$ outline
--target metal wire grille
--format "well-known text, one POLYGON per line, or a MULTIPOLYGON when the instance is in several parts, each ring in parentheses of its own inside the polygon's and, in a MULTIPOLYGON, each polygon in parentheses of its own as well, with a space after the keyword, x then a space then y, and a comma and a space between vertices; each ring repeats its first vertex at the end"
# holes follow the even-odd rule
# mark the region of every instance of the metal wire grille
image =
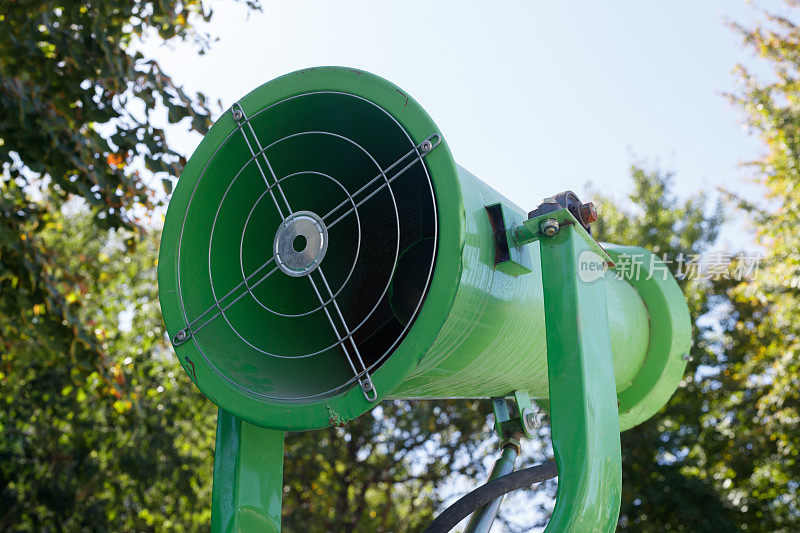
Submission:
POLYGON ((238 127, 223 140, 199 176, 184 216, 178 250, 178 295, 187 325, 172 338, 177 345, 191 340, 209 364, 226 379, 253 394, 273 399, 298 400, 335 394, 358 383, 369 402, 378 398, 371 376, 406 334, 423 303, 434 267, 438 235, 438 222, 434 189, 423 158, 438 146, 441 137, 436 132, 417 144, 393 117, 375 104, 357 96, 333 92, 316 92, 292 97, 247 116, 237 103, 231 111, 238 127), (284 249, 293 259, 310 261, 296 272, 289 271, 275 252, 297 233, 281 234, 302 218, 311 243, 301 250, 284 249), (206 238, 207 279, 200 281, 198 262, 203 234, 206 238), (235 172, 225 163, 240 151, 235 172), (234 239, 238 245, 238 258, 229 253, 234 239), (313 168, 313 164, 338 168, 338 175, 326 168, 313 168), (238 282, 231 281, 230 271, 235 270, 238 282))

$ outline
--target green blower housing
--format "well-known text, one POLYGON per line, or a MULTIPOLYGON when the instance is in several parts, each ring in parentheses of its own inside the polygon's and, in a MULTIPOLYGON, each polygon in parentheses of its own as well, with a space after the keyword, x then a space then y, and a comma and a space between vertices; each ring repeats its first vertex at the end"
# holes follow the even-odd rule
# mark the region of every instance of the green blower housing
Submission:
POLYGON ((197 387, 220 408, 213 508, 215 530, 279 529, 283 432, 343 425, 388 399, 485 398, 516 397, 521 414, 533 399, 549 411, 560 486, 550 530, 613 531, 619 508, 620 479, 619 433, 655 415, 672 394, 684 374, 691 330, 687 306, 678 285, 656 256, 641 248, 597 243, 590 235, 593 207, 568 194, 549 199, 530 214, 455 163, 445 138, 425 111, 405 92, 382 78, 351 68, 325 67, 299 71, 268 82, 242 98, 217 120, 186 165, 168 206, 159 258, 159 292, 164 319, 179 360, 197 387), (618 276, 619 265, 633 260, 636 275, 618 276))

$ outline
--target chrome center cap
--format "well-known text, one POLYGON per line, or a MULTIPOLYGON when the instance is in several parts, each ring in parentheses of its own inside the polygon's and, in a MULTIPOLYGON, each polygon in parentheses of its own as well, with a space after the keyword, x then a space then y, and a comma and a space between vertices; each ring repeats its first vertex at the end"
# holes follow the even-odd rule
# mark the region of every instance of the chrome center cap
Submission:
POLYGON ((279 268, 288 275, 294 277, 299 277, 307 275, 319 266, 325 255, 328 245, 328 234, 326 226, 320 217, 311 211, 299 211, 290 215, 280 224, 276 233, 273 248, 275 260, 279 268))

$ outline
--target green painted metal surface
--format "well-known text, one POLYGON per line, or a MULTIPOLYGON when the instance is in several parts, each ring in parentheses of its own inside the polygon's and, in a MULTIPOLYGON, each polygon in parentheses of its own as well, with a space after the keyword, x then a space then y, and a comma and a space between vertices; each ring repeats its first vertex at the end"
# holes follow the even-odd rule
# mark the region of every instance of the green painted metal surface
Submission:
MULTIPOLYGON (((515 390, 527 390, 534 398, 548 398, 548 384, 541 260, 538 242, 520 247, 520 253, 528 253, 534 270, 531 274, 514 277, 494 269, 493 235, 483 206, 499 202, 522 223, 527 217, 525 211, 459 166, 459 175, 464 206, 464 227, 465 239, 460 261, 462 268, 456 298, 434 343, 408 378, 390 396, 401 398, 465 398, 501 396, 515 390)), ((622 384, 628 383, 644 360, 649 334, 648 319, 644 305, 634 290, 626 283, 608 273, 596 282, 604 285, 611 295, 608 299, 613 354, 622 384)))
MULTIPOLYGON (((272 81, 249 93, 215 123, 188 162, 174 192, 164 226, 159 262, 159 290, 163 316, 181 364, 201 391, 220 407, 213 503, 213 531, 279 530, 284 430, 306 430, 344 424, 388 398, 498 398, 520 390, 549 408, 560 476, 558 501, 548 531, 609 531, 619 508, 619 432, 652 416, 667 401, 682 377, 691 332, 686 305, 674 278, 651 275, 662 265, 642 248, 604 246, 616 264, 625 254, 641 254, 644 275, 632 280, 618 280, 611 271, 585 269, 584 253, 591 252, 601 265, 610 257, 564 212, 557 213, 562 229, 552 238, 540 240, 538 221, 526 221, 527 213, 454 162, 445 139, 425 111, 401 89, 383 79, 355 69, 330 67, 301 70, 272 81), (357 378, 370 374, 378 397, 370 401, 349 371, 322 309, 304 312, 315 296, 304 278, 278 274, 229 304, 221 294, 247 283, 245 273, 267 266, 274 234, 285 214, 258 207, 272 195, 286 193, 291 211, 326 212, 336 194, 352 194, 350 178, 366 176, 395 159, 400 145, 417 151, 429 139, 435 139, 414 171, 429 176, 436 232, 411 234, 394 264, 414 265, 420 248, 430 248, 436 262, 418 314, 405 310, 393 269, 383 323, 405 328, 385 357, 368 361, 357 378), (486 207, 501 205, 511 245, 509 262, 495 265, 494 235, 486 207), (204 316, 224 307, 229 312, 206 328, 204 316), (327 168, 341 183, 303 168, 327 168), (342 139, 356 140, 369 150, 341 144, 342 139), (306 180, 294 183, 292 176, 303 174, 306 180)), ((377 214, 388 206, 365 207, 363 226, 350 219, 331 231, 329 252, 320 264, 334 276, 346 277, 345 257, 361 249, 360 231, 374 227, 377 214)), ((400 210, 423 222, 430 214, 414 212, 423 196, 397 181, 400 210)), ((367 258, 376 257, 391 235, 370 240, 367 258)), ((381 335, 361 338, 362 348, 381 335)), ((359 283, 369 281, 369 272, 357 275, 359 283)))
POLYGON ((546 312, 549 378, 551 386, 550 401, 551 431, 559 478, 556 504, 546 532, 614 532, 619 513, 622 479, 619 425, 616 402, 616 389, 607 314, 606 287, 603 283, 582 281, 578 275, 579 258, 590 249, 593 239, 575 223, 562 228, 554 237, 542 237, 541 246, 546 312))
MULTIPOLYGON (((340 378, 346 370, 341 354, 334 350, 320 356, 288 361, 265 357, 230 335, 211 335, 199 340, 194 337, 175 347, 179 360, 198 387, 217 405, 251 423, 276 429, 294 430, 319 428, 355 418, 377 404, 366 399, 357 385, 333 395, 294 401, 270 399, 276 390, 285 391, 287 386, 301 390, 331 376, 340 378)), ((203 310, 214 305, 206 264, 214 213, 234 174, 251 159, 230 113, 225 113, 212 127, 186 165, 172 197, 165 222, 159 259, 159 288, 163 317, 172 338, 203 310)), ((464 240, 461 192, 454 163, 445 140, 425 158, 425 165, 434 182, 439 221, 436 265, 425 302, 413 326, 390 356, 371 375, 381 399, 391 392, 411 371, 436 337, 448 314, 457 289, 464 240)), ((331 67, 304 70, 281 77, 254 90, 238 102, 249 117, 289 98, 320 92, 351 95, 372 102, 391 115, 417 144, 438 131, 432 120, 415 101, 394 85, 378 77, 352 69, 331 67)), ((321 326, 322 312, 289 325, 249 318, 246 306, 237 317, 258 340, 282 342, 289 338, 301 344, 315 341, 310 329, 328 337, 332 334, 321 326)), ((236 250, 227 267, 221 262, 221 279, 241 279, 236 250)), ((261 184, 259 189, 238 192, 246 210, 263 190, 261 184)), ((367 121, 360 124, 362 142, 377 144, 367 121)), ((288 133, 297 123, 289 118, 280 124, 284 131, 270 133, 273 137, 288 133)), ((269 236, 262 245, 262 260, 269 256, 269 239, 274 229, 261 230, 269 236)), ((270 132, 272 120, 256 125, 260 136, 270 132)), ((347 111, 323 102, 309 111, 330 110, 347 111)), ((238 235, 220 235, 214 242, 238 241, 238 235)), ((282 277, 288 298, 296 284, 282 277)), ((315 114, 295 108, 309 122, 315 114)), ((275 221, 264 220, 262 228, 275 221)), ((310 200, 317 198, 311 190, 310 200)))
POLYGON ((677 283, 661 260, 649 251, 640 247, 605 244, 605 248, 619 266, 626 260, 641 266, 641 268, 628 269, 633 274, 625 283, 633 287, 646 306, 650 324, 650 333, 645 357, 630 385, 623 390, 618 389, 620 424, 623 431, 637 425, 651 417, 666 403, 677 388, 685 372, 691 340, 691 324, 689 312, 684 296, 677 283))
POLYGON ((281 500, 283 492, 283 480, 284 432, 256 427, 220 409, 218 413, 212 503, 212 517, 211 532, 218 533, 280 532, 281 528, 281 500))
MULTIPOLYGON (((380 400, 387 398, 493 397, 520 389, 541 400, 549 395, 540 248, 536 242, 513 250, 533 272, 515 277, 494 267, 491 231, 484 206, 499 202, 512 223, 523 223, 527 213, 454 162, 444 138, 423 160, 433 184, 438 215, 436 261, 427 296, 412 326, 388 357, 369 368, 380 400)), ((189 161, 176 188, 166 218, 159 261, 160 298, 167 329, 173 337, 203 310, 215 306, 209 278, 216 281, 216 297, 242 279, 238 260, 251 270, 267 259, 273 228, 280 222, 278 214, 255 214, 247 227, 215 227, 215 217, 230 221, 238 210, 249 209, 263 189, 246 144, 292 134, 295 128, 313 128, 315 119, 335 109, 338 115, 356 118, 342 126, 376 152, 394 141, 389 133, 372 132, 373 118, 358 106, 342 108, 341 94, 369 102, 387 112, 416 144, 439 131, 425 111, 401 89, 380 78, 357 70, 331 67, 304 70, 273 80, 245 96, 238 104, 252 120, 254 131, 242 135, 230 113, 225 113, 211 129, 189 161)), ((349 371, 337 348, 309 358, 266 358, 231 334, 219 319, 202 334, 174 347, 181 363, 198 387, 220 407, 253 424, 280 430, 314 429, 351 420, 373 407, 356 384, 328 395, 316 396, 310 393, 346 379, 349 371), (287 396, 314 396, 295 400, 278 399, 287 396)), ((637 287, 606 274, 598 283, 605 284, 616 376, 620 395, 635 384, 651 341, 650 317, 637 287)), ((288 321, 262 313, 246 298, 231 309, 231 320, 252 340, 282 349, 308 349, 334 340, 321 311, 288 321)), ((311 297, 303 279, 279 275, 257 288, 288 308, 311 297)), ((332 189, 320 186, 294 190, 285 182, 295 210, 323 202, 332 189)), ((646 396, 647 385, 637 385, 638 393, 629 393, 632 421, 643 416, 667 395, 646 396)), ((327 164, 346 170, 354 154, 314 149, 315 158, 325 156, 327 164)), ((679 345, 688 332, 678 320, 669 335, 679 345)), ((670 306, 686 305, 671 297, 657 312, 676 313, 670 306)), ((277 171, 289 162, 280 154, 270 158, 277 171)), ((670 360, 669 374, 678 373, 683 362, 670 360)), ((310 156, 299 144, 291 154, 310 156)), ((351 247, 344 234, 335 241, 351 247)), ((323 265, 336 264, 335 257, 326 257, 323 265)))

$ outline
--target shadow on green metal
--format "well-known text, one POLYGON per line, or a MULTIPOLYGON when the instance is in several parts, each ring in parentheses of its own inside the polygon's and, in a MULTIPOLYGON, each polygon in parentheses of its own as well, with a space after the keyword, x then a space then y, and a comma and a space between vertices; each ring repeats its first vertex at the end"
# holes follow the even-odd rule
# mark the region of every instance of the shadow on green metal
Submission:
POLYGON ((261 428, 241 420, 219 408, 218 414, 212 502, 212 520, 211 529, 212 533, 253 532, 271 533, 281 531, 281 505, 283 478, 284 432, 261 428))
POLYGON ((546 532, 610 532, 615 530, 620 507, 622 478, 619 423, 604 283, 582 281, 578 274, 578 263, 582 253, 588 250, 597 251, 598 245, 577 223, 563 226, 555 236, 540 238, 542 274, 544 291, 552 440, 559 476, 556 504, 546 532))

